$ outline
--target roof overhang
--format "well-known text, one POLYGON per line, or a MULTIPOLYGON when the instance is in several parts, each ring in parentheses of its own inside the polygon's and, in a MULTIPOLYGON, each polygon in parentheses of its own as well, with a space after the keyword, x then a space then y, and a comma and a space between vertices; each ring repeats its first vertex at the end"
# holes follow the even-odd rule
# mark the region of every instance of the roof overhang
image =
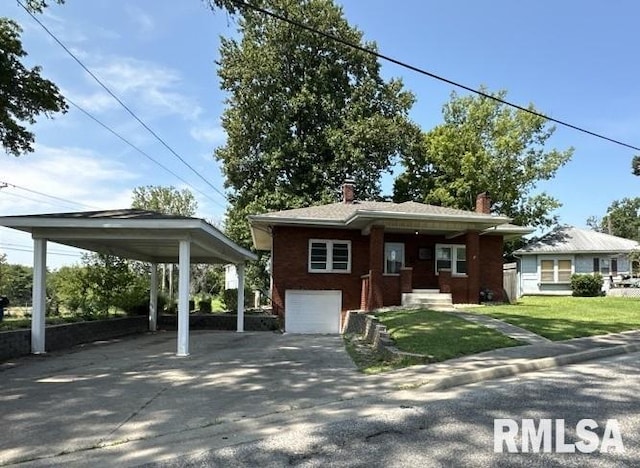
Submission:
POLYGON ((410 232, 415 231, 426 234, 441 235, 470 231, 478 231, 489 234, 516 237, 531 233, 533 229, 525 228, 504 230, 498 229, 503 225, 508 224, 511 219, 507 217, 497 216, 472 216, 441 214, 404 213, 367 210, 357 210, 354 214, 343 220, 330 219, 277 217, 270 215, 253 215, 248 217, 253 241, 255 248, 259 250, 271 250, 271 227, 276 226, 291 226, 315 228, 358 229, 364 232, 373 225, 384 226, 386 231, 393 232, 410 232))
POLYGON ((75 217, 70 217, 66 214, 15 216, 0 217, 0 226, 6 227, 30 233, 33 238, 39 238, 73 247, 142 261, 158 263, 177 263, 179 259, 179 242, 188 239, 191 243, 191 262, 213 264, 238 263, 257 259, 256 255, 235 243, 216 228, 202 219, 194 218, 159 219, 146 218, 90 217, 82 217, 82 213, 74 213, 75 217))
POLYGON ((628 255, 638 250, 631 249, 629 250, 569 250, 547 251, 527 251, 517 250, 513 252, 516 256, 535 255, 590 255, 594 254, 605 255, 628 255))

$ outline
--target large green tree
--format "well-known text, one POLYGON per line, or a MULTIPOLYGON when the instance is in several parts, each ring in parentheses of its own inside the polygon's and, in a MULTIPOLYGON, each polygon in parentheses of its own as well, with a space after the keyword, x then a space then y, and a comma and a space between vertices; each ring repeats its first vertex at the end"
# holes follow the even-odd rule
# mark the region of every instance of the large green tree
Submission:
POLYGON ((591 228, 600 232, 608 233, 620 237, 640 241, 640 196, 633 198, 624 198, 621 200, 616 200, 609 206, 605 215, 601 218, 593 216, 588 219, 587 223, 591 228))
MULTIPOLYGON (((533 194, 538 182, 552 178, 560 167, 570 160, 573 150, 546 149, 545 145, 554 132, 554 127, 548 125, 546 119, 521 110, 516 110, 487 97, 479 96, 461 96, 453 92, 450 100, 443 108, 444 122, 424 134, 422 138, 402 160, 405 171, 395 180, 394 193, 395 202, 411 200, 470 210, 474 209, 476 196, 482 192, 488 192, 492 199, 494 212, 514 218, 515 223, 532 226, 550 226, 556 221, 551 212, 561 205, 558 201, 545 193, 533 194)), ((491 95, 502 100, 506 99, 506 91, 500 91, 491 95)), ((536 110, 531 104, 528 109, 536 110)))
MULTIPOLYGON (((349 176, 357 180, 357 197, 371 199, 380 195, 380 175, 389 169, 393 161, 419 133, 407 116, 415 97, 397 80, 384 80, 380 73, 380 66, 375 57, 284 22, 247 9, 239 9, 239 39, 223 39, 220 50, 219 73, 222 89, 228 93, 222 124, 228 136, 226 144, 216 150, 215 156, 221 161, 230 203, 226 224, 227 233, 239 243, 250 247, 251 241, 246 216, 252 214, 336 201, 343 181, 349 176)), ((342 9, 329 0, 271 0, 266 3, 270 10, 353 43, 375 49, 375 44, 364 42, 362 32, 350 25, 345 18, 342 9)))
MULTIPOLYGON (((6 17, 0 17, 0 143, 8 154, 16 156, 32 151, 36 136, 26 127, 35 123, 37 116, 42 115, 49 117, 58 112, 66 112, 67 105, 57 86, 41 75, 41 67, 27 68, 22 61, 28 54, 23 48, 20 36, 22 30, 16 22, 6 17)), ((35 12, 40 12, 48 5, 42 0, 32 0, 27 2, 27 8, 35 12)), ((57 0, 57 3, 63 3, 63 0, 57 0)))
POLYGON ((134 187, 132 199, 132 208, 155 211, 160 213, 167 214, 185 216, 194 216, 197 210, 198 204, 192 192, 187 189, 180 190, 172 186, 149 186, 134 187))

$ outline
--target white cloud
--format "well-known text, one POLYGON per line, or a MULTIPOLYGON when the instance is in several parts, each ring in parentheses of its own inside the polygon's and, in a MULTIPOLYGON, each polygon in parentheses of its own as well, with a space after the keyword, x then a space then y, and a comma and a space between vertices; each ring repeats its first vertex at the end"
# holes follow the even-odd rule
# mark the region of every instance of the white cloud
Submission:
POLYGON ((227 136, 225 131, 222 127, 218 126, 201 126, 197 127, 193 127, 190 131, 190 135, 196 140, 200 142, 210 144, 219 145, 223 144, 226 140, 227 136))
POLYGON ((135 6, 130 5, 126 5, 125 9, 127 14, 129 18, 135 25, 141 33, 146 34, 151 33, 155 28, 155 23, 151 16, 147 14, 141 9, 135 6))
POLYGON ((10 186, 0 190, 0 214, 20 214, 42 212, 71 211, 80 211, 95 208, 101 209, 127 207, 130 203, 131 192, 126 186, 132 180, 136 179, 137 175, 129 171, 125 165, 106 158, 86 149, 69 147, 55 148, 37 145, 35 153, 16 158, 6 157, 3 162, 2 181, 32 190, 31 192, 10 186), (55 196, 59 199, 44 197, 33 191, 55 196))
POLYGON ((137 107, 143 107, 149 115, 171 115, 176 114, 190 120, 196 119, 202 112, 202 108, 197 104, 196 100, 179 91, 179 87, 183 85, 182 76, 178 71, 152 62, 126 57, 114 57, 99 59, 100 65, 92 68, 104 83, 126 102, 135 100, 137 107))
POLYGON ((107 93, 99 91, 91 94, 77 94, 71 91, 64 90, 63 93, 69 99, 85 110, 89 112, 99 113, 107 110, 111 110, 118 107, 119 105, 115 99, 107 93))

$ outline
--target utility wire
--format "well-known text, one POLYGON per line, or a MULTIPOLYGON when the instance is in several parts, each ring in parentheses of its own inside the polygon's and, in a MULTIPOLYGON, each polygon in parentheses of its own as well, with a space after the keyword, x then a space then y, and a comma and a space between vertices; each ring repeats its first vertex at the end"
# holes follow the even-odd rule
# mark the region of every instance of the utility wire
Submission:
POLYGON ((61 206, 60 203, 56 203, 51 201, 33 198, 25 195, 13 193, 1 190, 0 191, 0 195, 4 195, 21 199, 22 200, 27 200, 42 204, 42 203, 45 204, 58 207, 61 206))
MULTIPOLYGON (((19 244, 0 242, 0 248, 16 248, 29 249, 33 251, 32 247, 28 245, 23 244, 19 244)), ((77 255, 79 256, 81 254, 73 254, 72 252, 66 251, 68 252, 63 251, 55 250, 47 248, 47 253, 61 254, 70 255, 77 255)))
MULTIPOLYGON (((18 251, 22 252, 26 252, 33 253, 33 249, 26 248, 8 247, 1 247, 2 250, 18 251)), ((79 258, 82 256, 79 254, 64 253, 56 252, 47 252, 53 255, 64 256, 75 257, 79 258)))
POLYGON ((88 111, 73 101, 69 98, 65 96, 65 99, 72 105, 92 120, 112 134, 151 161, 199 193, 210 200, 212 202, 223 208, 226 208, 223 204, 213 198, 205 192, 193 186, 185 179, 177 174, 144 151, 97 118, 88 111))
MULTIPOLYGON (((94 206, 66 199, 34 190, 15 184, 4 181, 0 181, 0 184, 4 184, 7 186, 11 187, 38 195, 57 200, 66 204, 70 204, 74 205, 81 206, 93 209, 100 209, 94 206)), ((4 193, 1 190, 0 193, 4 193)), ((12 194, 15 196, 17 194, 12 194)), ((34 201, 36 200, 30 199, 34 201)))
POLYGON ((47 34, 71 56, 106 92, 111 96, 142 126, 171 153, 212 189, 226 200, 226 195, 205 178, 190 164, 182 157, 170 146, 152 129, 128 106, 102 81, 62 42, 19 0, 17 2, 35 22, 39 24, 47 34))
POLYGON ((463 84, 428 71, 424 69, 349 41, 343 39, 335 35, 317 29, 283 15, 278 14, 266 9, 246 2, 241 0, 230 0, 232 3, 241 8, 247 8, 276 19, 321 36, 325 38, 342 44, 346 46, 374 56, 380 59, 429 77, 446 83, 519 110, 547 120, 556 123, 560 125, 633 150, 640 151, 640 147, 632 145, 570 123, 566 121, 554 118, 500 98, 463 84))

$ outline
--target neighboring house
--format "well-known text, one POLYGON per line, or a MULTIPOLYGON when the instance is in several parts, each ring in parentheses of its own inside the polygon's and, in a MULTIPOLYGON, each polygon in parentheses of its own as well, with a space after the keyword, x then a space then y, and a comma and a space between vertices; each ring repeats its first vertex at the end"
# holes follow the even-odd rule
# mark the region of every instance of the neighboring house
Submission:
POLYGON ((600 273, 605 279, 605 285, 608 286, 610 277, 615 281, 620 280, 622 275, 632 274, 632 265, 629 257, 630 253, 640 249, 638 242, 590 230, 579 229, 571 226, 563 226, 553 230, 539 239, 514 252, 519 259, 519 269, 521 293, 526 294, 571 295, 570 279, 572 274, 589 274, 600 273))
POLYGON ((225 278, 225 290, 238 289, 238 279, 236 267, 234 264, 228 264, 224 266, 225 278))
POLYGON ((503 298, 503 240, 531 233, 530 229, 509 224, 510 218, 490 215, 490 199, 484 194, 478 195, 476 212, 460 210, 411 202, 399 203, 354 201, 354 185, 348 182, 343 185, 343 202, 249 216, 255 249, 271 251, 272 299, 274 311, 284 318, 285 331, 336 333, 340 331, 342 312, 355 309, 372 310, 380 307, 419 302, 426 303, 478 303, 481 289, 492 290, 495 301, 503 298))

